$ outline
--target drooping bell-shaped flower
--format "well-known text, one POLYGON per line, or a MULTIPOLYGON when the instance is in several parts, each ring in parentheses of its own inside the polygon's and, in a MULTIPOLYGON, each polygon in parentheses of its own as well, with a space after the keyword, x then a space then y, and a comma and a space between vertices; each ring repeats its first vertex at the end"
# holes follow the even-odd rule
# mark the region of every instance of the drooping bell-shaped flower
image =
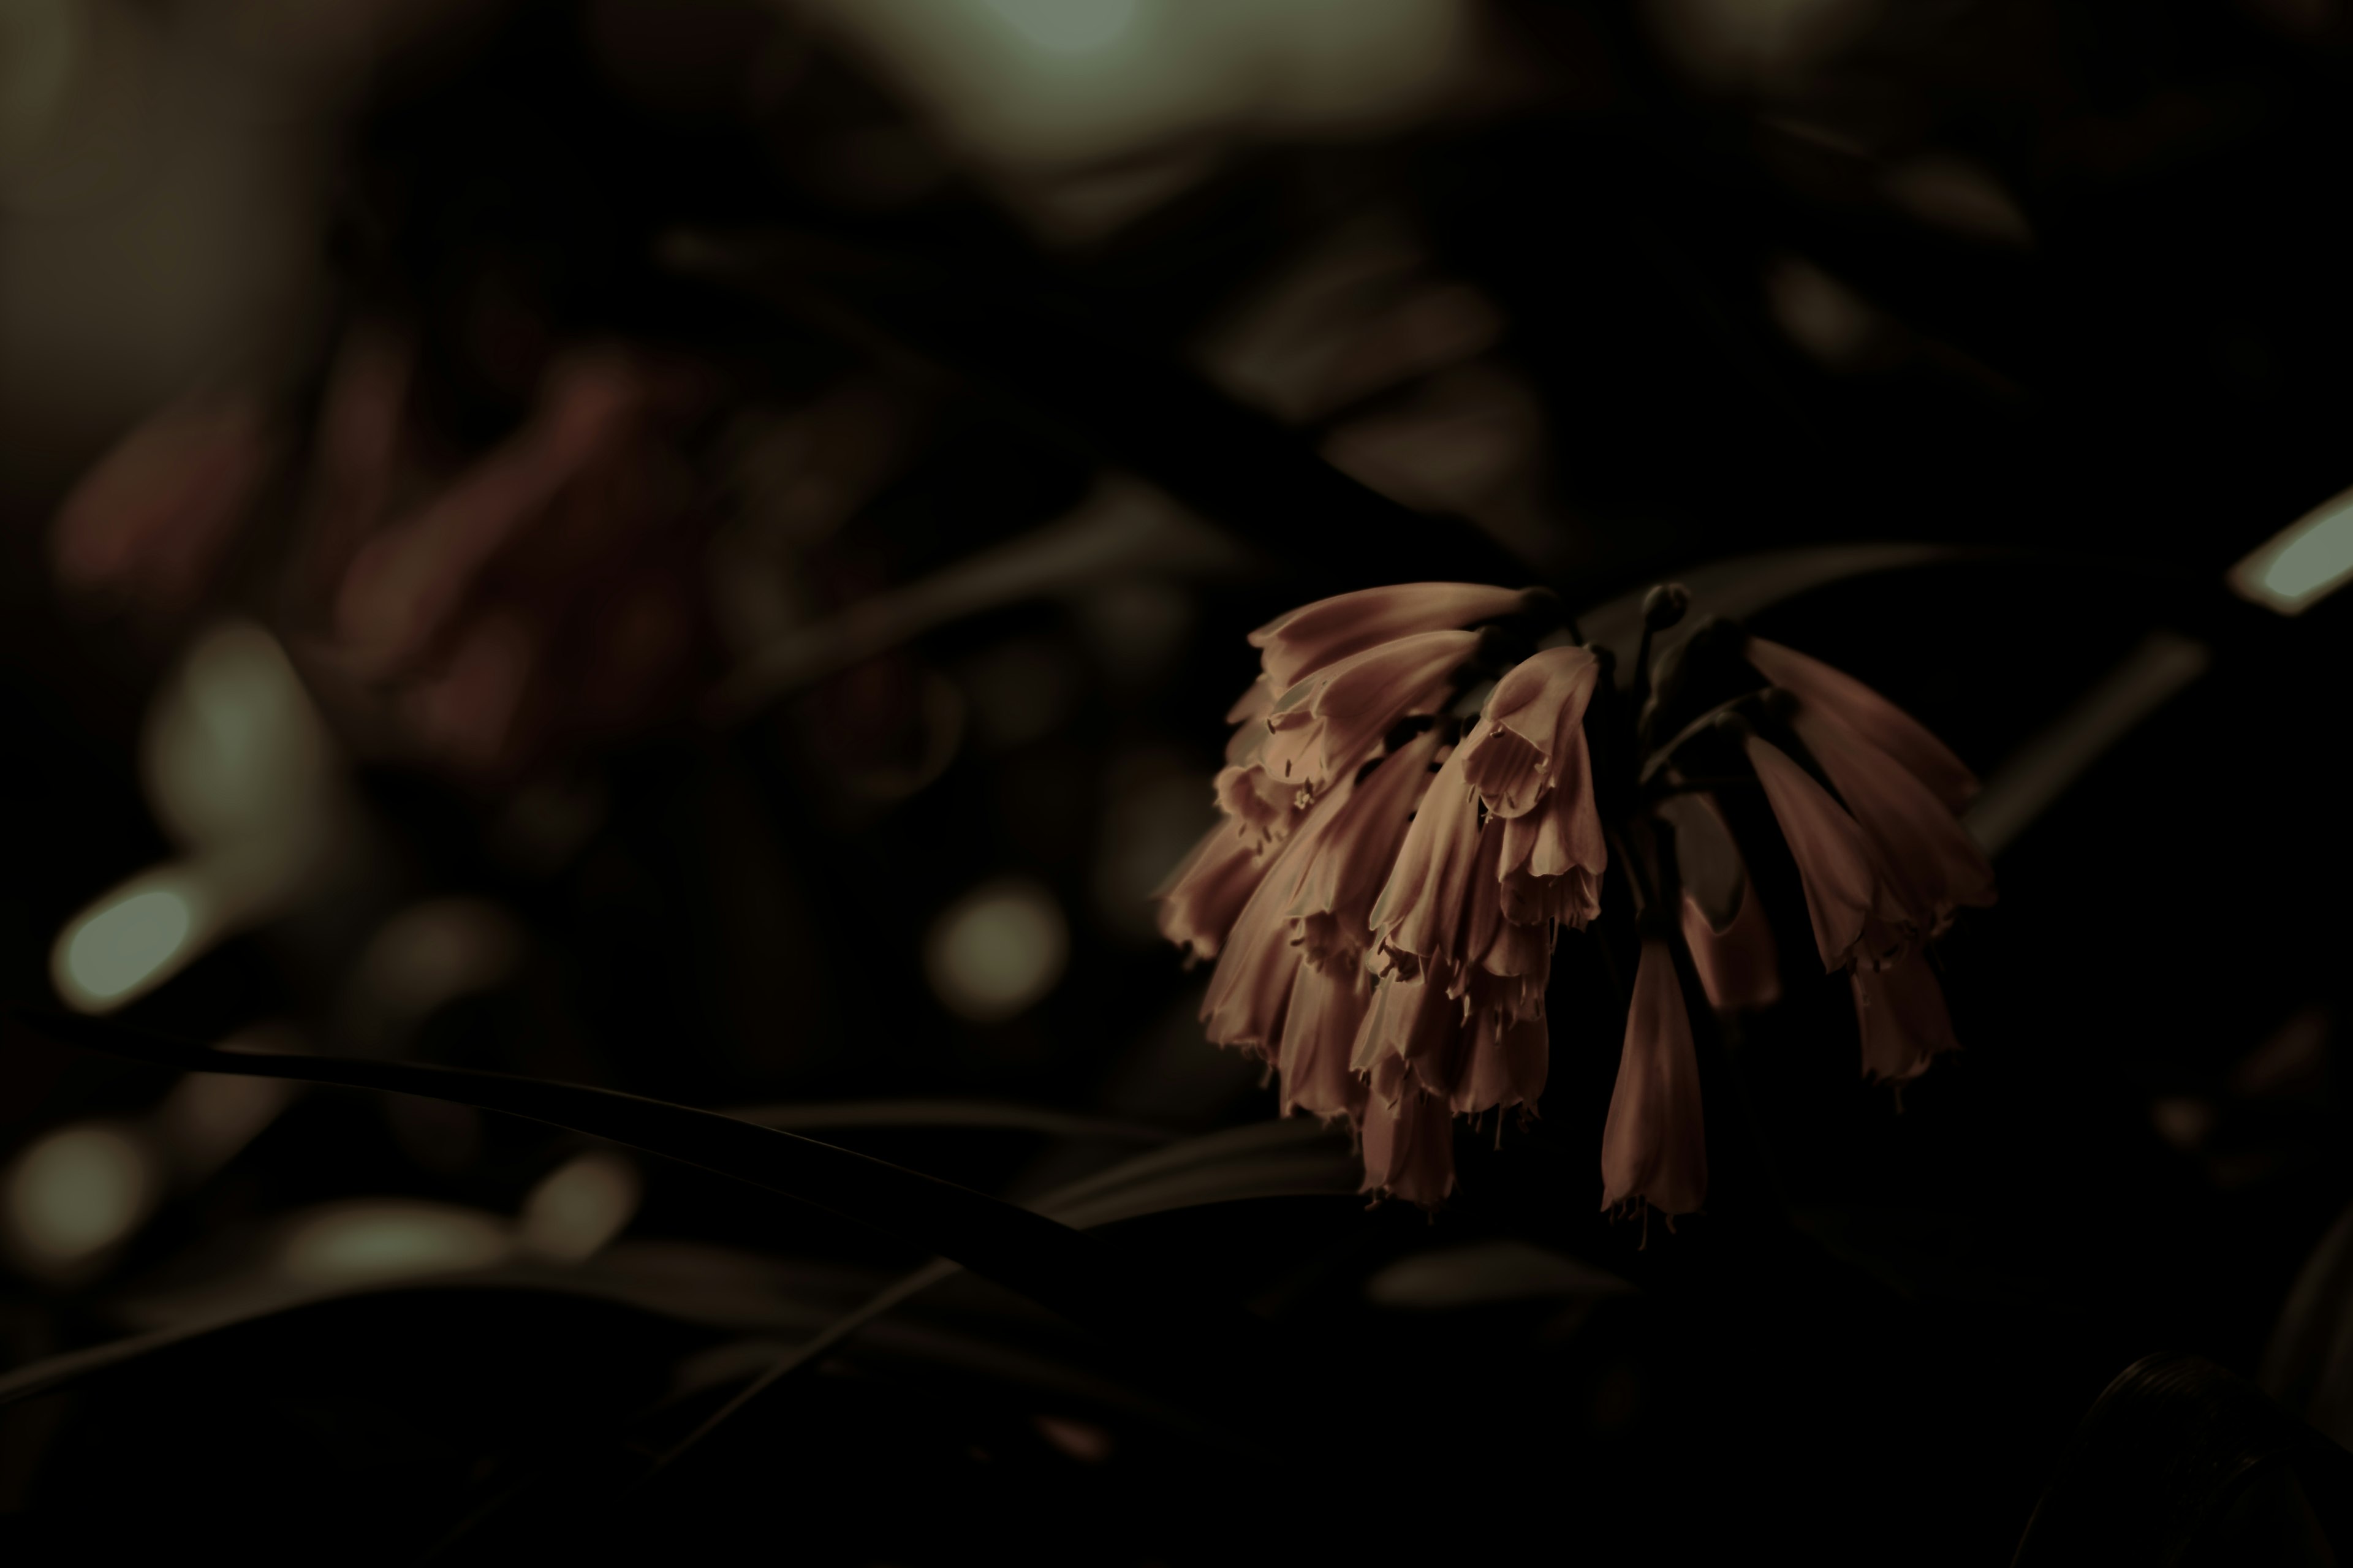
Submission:
POLYGON ((1862 1070, 1866 1079, 1901 1083, 1923 1074, 1935 1056, 1958 1048, 1941 987, 1925 957, 1915 954, 1885 970, 1855 969, 1852 978, 1860 1037, 1862 1070))
POLYGON ((1433 1208, 1450 1195, 1455 1184, 1451 1112, 1446 1101, 1409 1084, 1400 1085, 1394 1099, 1384 1099, 1377 1078, 1366 1109, 1362 1135, 1365 1176, 1361 1191, 1384 1194, 1433 1208))
POLYGON ((1607 847, 1593 795, 1583 718, 1599 677, 1600 663, 1588 648, 1566 647, 1540 651, 1511 670, 1496 685, 1463 746, 1465 777, 1502 836, 1499 862, 1506 918, 1520 923, 1565 923, 1580 930, 1598 910, 1599 880, 1607 867, 1607 847))
POLYGON ((1278 1050, 1280 1110, 1284 1116, 1299 1110, 1324 1119, 1361 1115, 1366 1103, 1366 1083, 1351 1070, 1351 1058, 1358 1034, 1372 1000, 1372 977, 1360 963, 1298 963, 1278 1050))
POLYGON ((1464 741, 1465 777, 1494 816, 1514 817, 1530 812, 1560 778, 1559 757, 1572 736, 1581 734, 1582 718, 1599 675, 1599 658, 1588 648, 1568 646, 1541 650, 1506 672, 1488 696, 1477 724, 1464 741))
POLYGON ((1283 692, 1310 676, 1356 653, 1421 633, 1463 628, 1515 613, 1527 602, 1525 592, 1477 584, 1445 583, 1416 583, 1367 589, 1334 596, 1289 611, 1249 635, 1250 644, 1261 649, 1266 678, 1275 692, 1283 692))
POLYGON ((1952 752, 1926 728, 1879 693, 1848 674, 1786 647, 1750 636, 1744 656, 1770 683, 1794 693, 1803 705, 1831 717, 1893 758, 1930 790, 1951 814, 1957 814, 1979 790, 1978 780, 1952 752))
POLYGON ((1475 1116, 1498 1108, 1534 1107, 1543 1093, 1548 1074, 1549 1030, 1539 999, 1535 1010, 1518 1018, 1499 1008, 1481 1008, 1475 1012, 1464 1059, 1448 1100, 1455 1113, 1475 1116))
POLYGON ((1604 1210, 1625 1210, 1645 1205, 1670 1217, 1697 1211, 1707 1191, 1707 1164, 1696 1056, 1690 1021, 1667 942, 1651 937, 1641 943, 1620 1069, 1604 1130, 1601 1158, 1604 1210))
POLYGON ((1933 791, 1893 757, 1827 711, 1800 699, 1791 725, 1824 771, 1873 850, 1882 879, 1923 934, 1935 935, 1947 927, 1957 906, 1989 906, 1995 900, 1993 873, 1984 856, 1933 791))
MULTIPOLYGON (((1431 784, 1402 842, 1393 868, 1369 915, 1374 944, 1388 968, 1411 977, 1434 969, 1442 985, 1483 952, 1493 932, 1478 931, 1480 880, 1497 880, 1501 837, 1482 835, 1480 805, 1464 774, 1462 749, 1458 747, 1447 759, 1431 784)), ((1500 916, 1498 901, 1491 898, 1484 904, 1500 916)))
POLYGON ((1443 736, 1434 729, 1407 742, 1354 785, 1352 795, 1316 846, 1286 915, 1293 940, 1309 963, 1356 963, 1372 941, 1372 908, 1394 865, 1415 813, 1430 786, 1443 736))
POLYGON ((1811 775, 1777 746, 1752 732, 1746 740, 1746 752, 1798 868, 1819 952, 1826 973, 1855 963, 1883 962, 1902 950, 1903 940, 1897 924, 1903 914, 1883 885, 1872 851, 1852 818, 1811 775))
POLYGON ((1188 964, 1216 958, 1239 915, 1265 874, 1266 864, 1251 837, 1233 825, 1221 823, 1204 837, 1155 893, 1160 934, 1185 951, 1188 964))
POLYGON ((1671 830, 1683 890, 1681 928, 1710 1005, 1719 1012, 1763 1008, 1778 1000, 1778 946, 1736 841, 1715 797, 1708 792, 1672 795, 1655 809, 1663 826, 1671 830))
POLYGON ((1213 1043, 1251 1049, 1271 1063, 1278 1059, 1282 1030, 1302 953, 1292 942, 1288 912, 1320 845, 1353 794, 1349 779, 1311 807, 1297 831, 1271 855, 1264 874, 1234 921, 1200 1009, 1208 1037, 1213 1043))
POLYGON ((1419 1088, 1441 1097, 1451 1094, 1461 1038, 1464 1010, 1459 999, 1448 995, 1443 981, 1424 974, 1408 975, 1392 972, 1377 978, 1371 1005, 1363 1022, 1351 1058, 1352 1070, 1378 1085, 1394 1081, 1398 1075, 1410 1073, 1419 1088))

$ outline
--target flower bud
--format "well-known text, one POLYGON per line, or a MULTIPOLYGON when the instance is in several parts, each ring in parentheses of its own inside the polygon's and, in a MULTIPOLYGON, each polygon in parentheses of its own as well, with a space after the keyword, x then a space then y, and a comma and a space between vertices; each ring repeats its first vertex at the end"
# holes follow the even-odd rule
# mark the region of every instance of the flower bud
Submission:
POLYGON ((1655 585, 1644 597, 1642 612, 1645 627, 1654 632, 1671 628, 1682 621, 1690 605, 1690 593, 1682 584, 1667 583, 1655 585))

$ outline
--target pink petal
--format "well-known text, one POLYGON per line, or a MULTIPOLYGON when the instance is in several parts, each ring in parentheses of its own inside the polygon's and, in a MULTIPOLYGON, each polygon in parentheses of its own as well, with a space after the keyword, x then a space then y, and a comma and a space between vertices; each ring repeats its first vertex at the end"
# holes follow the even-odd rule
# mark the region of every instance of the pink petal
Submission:
POLYGON ((1846 673, 1784 647, 1751 636, 1745 657, 1767 680, 1796 694, 1803 703, 1830 712, 1894 759, 1929 788, 1948 811, 1957 815, 1979 790, 1978 779, 1935 734, 1877 692, 1846 673))
POLYGON ((1892 757, 1824 710, 1801 703, 1793 724, 1877 852, 1880 864, 1895 894, 1917 925, 1931 931, 1943 928, 1956 906, 1985 907, 1995 900, 1993 872, 1982 853, 1927 786, 1892 757))
POLYGON ((1536 812, 1499 821, 1503 838, 1498 858, 1504 911, 1514 921, 1558 921, 1581 930, 1599 911, 1599 882, 1608 867, 1607 841, 1592 796, 1587 743, 1580 728, 1569 732, 1561 750, 1557 780, 1536 812))
POLYGON ((1441 737, 1434 731, 1417 737, 1378 764, 1358 785, 1321 840, 1287 914, 1294 939, 1316 963, 1328 953, 1356 954, 1371 944, 1370 912, 1373 901, 1389 876, 1414 811, 1429 787, 1441 737))
POLYGON ((1808 773, 1771 742, 1751 734, 1746 748, 1800 873, 1810 921, 1826 973, 1854 959, 1882 896, 1873 860, 1858 827, 1833 798, 1808 773))
POLYGON ((1266 676, 1278 692, 1356 652, 1419 633, 1462 627, 1516 612, 1525 600, 1523 592, 1477 584, 1424 583, 1390 585, 1337 595, 1290 611, 1250 634, 1250 643, 1261 649, 1266 676))
POLYGON ((1477 802, 1464 779, 1459 747, 1448 759, 1433 781, 1402 841, 1394 869, 1376 902, 1369 919, 1377 944, 1384 951, 1422 961, 1467 958, 1458 946, 1471 905, 1482 837, 1477 802))
POLYGON ((1547 1075, 1549 1036, 1540 1000, 1536 1013, 1514 1020, 1493 1010, 1482 1010, 1475 1021, 1464 1071, 1451 1099, 1451 1107, 1456 1113, 1475 1114, 1500 1107, 1517 1105, 1534 1106, 1542 1096, 1547 1075))
POLYGON ((1430 1075, 1445 1084, 1463 1026, 1462 1005, 1436 984, 1419 978, 1409 979, 1391 974, 1379 980, 1351 1054, 1352 1071, 1375 1075, 1377 1089, 1383 1085, 1382 1073, 1393 1070, 1390 1064, 1427 1064, 1430 1075))
POLYGON ((1391 1105, 1376 1099, 1368 1104, 1362 1134, 1366 1173, 1362 1192, 1378 1191, 1430 1209, 1442 1203, 1454 1187, 1451 1116, 1444 1101, 1409 1091, 1391 1105))
POLYGON ((1204 837, 1157 893, 1159 931, 1165 938, 1186 950, 1189 961, 1214 959, 1240 913, 1265 875, 1266 865, 1251 836, 1229 824, 1219 824, 1204 837))
POLYGON ((1643 941, 1620 1068, 1604 1131, 1601 1158, 1604 1210, 1643 1203, 1671 1216, 1696 1212, 1704 1197, 1707 1179, 1705 1143, 1695 1054, 1690 1023, 1667 943, 1654 939, 1643 941))
POLYGON ((1276 692, 1262 672, 1233 704, 1227 713, 1225 721, 1229 724, 1252 725, 1253 721, 1262 721, 1271 708, 1276 692))
POLYGON ((1291 941, 1287 911, 1321 839, 1351 794, 1346 781, 1315 805, 1287 841, 1273 852, 1264 876, 1234 921, 1200 1009, 1208 1037, 1212 1043, 1252 1048, 1271 1061, 1277 1057, 1289 999, 1303 954, 1291 941))
POLYGON ((1686 894, 1682 909, 1682 929, 1709 1002, 1718 1012, 1767 1007, 1780 996, 1777 948, 1753 883, 1742 883, 1736 914, 1725 931, 1715 930, 1696 900, 1686 894))
POLYGON ((1218 806, 1228 817, 1262 837, 1286 837, 1294 824, 1299 807, 1300 787, 1271 777, 1262 767, 1229 765, 1218 774, 1212 784, 1218 806))
POLYGON ((1263 765, 1273 777, 1315 789, 1371 756, 1386 734, 1409 714, 1426 710, 1477 647, 1475 633, 1441 631, 1418 634, 1365 650, 1291 688, 1277 698, 1265 721, 1271 734, 1263 753, 1263 765))
POLYGON ((1372 984, 1361 966, 1335 964, 1322 968, 1302 963, 1295 979, 1282 1031, 1278 1064, 1281 1074, 1280 1107, 1284 1115, 1297 1109, 1326 1120, 1362 1111, 1366 1100, 1366 1084, 1349 1069, 1356 1038, 1371 1004, 1372 984))

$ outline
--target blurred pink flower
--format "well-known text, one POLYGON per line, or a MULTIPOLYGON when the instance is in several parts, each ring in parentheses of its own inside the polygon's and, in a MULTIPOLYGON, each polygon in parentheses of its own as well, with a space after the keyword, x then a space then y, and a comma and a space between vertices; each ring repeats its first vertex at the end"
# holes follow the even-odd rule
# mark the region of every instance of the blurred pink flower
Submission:
POLYGON ((1670 1218, 1696 1211, 1705 1196, 1707 1164, 1695 1050, 1689 1018, 1667 942, 1652 938, 1642 942, 1619 1072, 1604 1130, 1601 1156, 1604 1210, 1627 1210, 1645 1205, 1670 1218))
MULTIPOLYGON (((701 602, 689 468, 672 436, 710 398, 711 384, 693 367, 615 348, 575 352, 553 361, 521 430, 489 452, 452 466, 413 417, 410 344, 390 328, 364 324, 347 331, 328 374, 283 588, 289 647, 315 692, 362 751, 399 752, 484 784, 507 780, 556 750, 642 728, 677 696, 696 654, 701 602)), ((174 405, 138 427, 93 468, 61 508, 54 538, 56 572, 67 587, 120 593, 152 609, 184 611, 206 593, 281 454, 259 397, 241 394, 174 405)))
POLYGON ((184 398, 146 419, 121 438, 77 484, 58 510, 51 537, 52 562, 59 583, 70 589, 126 599, 153 613, 176 616, 205 594, 268 478, 277 443, 259 401, 247 393, 184 398))
POLYGON ((1417 583, 1366 589, 1331 597, 1289 611, 1249 635, 1250 644, 1261 649, 1266 679, 1275 692, 1286 691, 1309 676, 1356 653, 1424 632, 1464 627, 1517 612, 1527 601, 1525 592, 1468 584, 1417 583))

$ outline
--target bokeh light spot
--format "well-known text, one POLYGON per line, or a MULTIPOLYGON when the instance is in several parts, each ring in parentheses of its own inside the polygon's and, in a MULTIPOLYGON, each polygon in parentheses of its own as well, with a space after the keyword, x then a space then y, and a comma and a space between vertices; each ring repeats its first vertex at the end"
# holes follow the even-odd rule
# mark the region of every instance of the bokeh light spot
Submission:
POLYGON ((549 1260, 568 1263, 582 1261, 596 1253, 625 1227, 638 1208, 643 1189, 636 1164, 617 1152, 600 1150, 585 1152, 554 1170, 530 1193, 522 1208, 518 1242, 522 1249, 549 1260))
POLYGON ((105 1250, 128 1236, 144 1216, 154 1196, 155 1182, 145 1150, 123 1131, 99 1125, 81 1125, 55 1130, 23 1151, 7 1181, 7 1214, 16 1240, 37 1266, 73 1265, 105 1250))
POLYGON ((2243 596, 2286 615, 2298 614, 2353 578, 2353 491, 2347 491, 2311 512, 2237 564, 2229 576, 2232 587, 2243 596))
POLYGON ((175 966, 196 924, 188 895, 177 889, 152 887, 105 900, 70 926, 61 939, 53 974, 61 995, 79 1011, 99 1011, 125 1001, 167 975, 175 966))
POLYGON ((1129 31, 1138 14, 1138 0, 983 0, 987 7, 1013 26, 1028 41, 1049 52, 1064 54, 1091 53, 1111 46, 1129 31))
POLYGON ((1050 891, 1027 879, 1010 879, 976 889, 942 913, 932 930, 927 952, 929 979, 937 996, 951 1011, 976 1022, 997 1021, 1015 1016, 1050 993, 1060 979, 1068 959, 1068 931, 1061 910, 1050 891))
POLYGON ((377 1200, 336 1205, 301 1221, 286 1237, 280 1258, 283 1273, 302 1284, 329 1286, 362 1283, 483 1268, 502 1260, 510 1247, 505 1228, 492 1216, 469 1209, 428 1203, 377 1200))

